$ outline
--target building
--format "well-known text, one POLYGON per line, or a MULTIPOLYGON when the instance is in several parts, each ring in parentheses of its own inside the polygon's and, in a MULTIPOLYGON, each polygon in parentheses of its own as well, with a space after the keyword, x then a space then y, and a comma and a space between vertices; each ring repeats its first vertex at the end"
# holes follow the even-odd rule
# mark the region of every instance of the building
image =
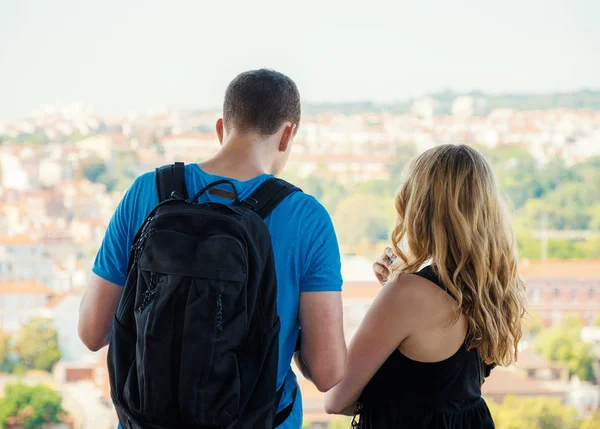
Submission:
POLYGON ((569 389, 564 388, 552 390, 545 386, 544 383, 536 379, 527 377, 524 373, 510 369, 498 367, 493 370, 482 386, 482 394, 486 400, 492 400, 496 402, 502 402, 505 396, 510 395, 533 397, 541 396, 555 398, 564 402, 569 389))
POLYGON ((600 327, 594 326, 587 326, 582 329, 581 335, 582 341, 586 342, 591 344, 594 352, 600 361, 600 327))
POLYGON ((423 97, 417 99, 412 103, 411 108, 411 112, 419 118, 423 120, 431 120, 439 111, 440 104, 438 100, 432 97, 423 97))
POLYGON ((379 154, 375 153, 363 155, 348 153, 334 154, 336 153, 326 154, 293 153, 290 157, 290 165, 298 168, 302 177, 307 177, 317 172, 336 177, 338 180, 348 182, 363 182, 373 180, 388 180, 390 177, 388 166, 396 161, 396 157, 392 154, 379 154))
POLYGON ((209 158, 218 152, 220 147, 216 135, 212 133, 186 133, 188 134, 172 135, 162 138, 161 143, 164 153, 165 163, 171 163, 176 161, 193 162, 197 162, 209 158))
POLYGON ((553 362, 549 361, 531 348, 528 348, 519 352, 518 360, 515 365, 515 368, 522 374, 531 380, 569 382, 569 370, 566 365, 558 362, 553 362))
POLYGON ((452 114, 456 117, 461 119, 465 119, 474 116, 479 116, 484 115, 488 113, 488 103, 485 99, 480 97, 464 96, 460 96, 455 99, 452 105, 452 114))
POLYGON ((76 143, 76 147, 85 155, 98 158, 105 162, 111 160, 115 144, 113 135, 109 134, 99 134, 87 138, 76 143))
POLYGON ((529 311, 538 313, 545 325, 550 325, 560 322, 565 315, 571 313, 578 314, 586 325, 592 324, 597 315, 600 314, 600 260, 549 260, 547 261, 526 261, 522 263, 520 268, 522 277, 526 283, 529 311))
POLYGON ((79 308, 82 297, 82 293, 69 293, 71 292, 60 295, 54 295, 46 303, 45 308, 46 312, 52 319, 52 325, 57 332, 58 336, 58 345, 61 351, 63 361, 71 363, 75 363, 95 361, 94 356, 81 341, 78 334, 78 324, 79 308))
POLYGON ((28 189, 30 180, 21 158, 3 150, 0 157, 0 184, 1 186, 19 191, 24 191, 28 189))
POLYGON ((51 259, 46 256, 43 244, 25 235, 14 235, 12 236, 0 236, 0 281, 8 280, 34 281, 52 287, 54 278, 54 264, 51 259))
POLYGON ((52 295, 52 290, 47 286, 35 280, 0 280, 0 329, 6 332, 15 332, 24 324, 33 318, 38 317, 45 317, 49 316, 46 306, 52 295))

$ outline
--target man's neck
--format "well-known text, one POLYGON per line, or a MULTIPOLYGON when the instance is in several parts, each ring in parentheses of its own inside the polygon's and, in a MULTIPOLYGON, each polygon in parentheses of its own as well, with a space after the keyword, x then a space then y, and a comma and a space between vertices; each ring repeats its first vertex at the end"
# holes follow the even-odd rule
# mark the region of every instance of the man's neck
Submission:
POLYGON ((264 154, 260 153, 262 148, 257 145, 263 142, 250 141, 244 138, 232 138, 225 142, 220 150, 214 157, 209 160, 199 164, 200 168, 205 172, 209 174, 232 178, 242 181, 250 180, 260 175, 268 173, 268 167, 269 163, 264 154))

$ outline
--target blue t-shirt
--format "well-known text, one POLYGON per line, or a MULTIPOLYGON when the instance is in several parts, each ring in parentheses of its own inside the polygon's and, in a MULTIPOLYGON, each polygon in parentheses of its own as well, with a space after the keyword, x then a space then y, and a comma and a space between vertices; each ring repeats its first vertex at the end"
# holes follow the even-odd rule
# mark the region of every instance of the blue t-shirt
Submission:
MULTIPOLYGON (((300 293, 319 291, 341 291, 342 286, 340 252, 331 219, 324 207, 312 196, 302 193, 294 193, 280 203, 265 221, 272 238, 278 286, 277 302, 281 325, 279 348, 278 387, 285 381, 285 389, 279 409, 284 409, 291 401, 291 392, 297 384, 296 377, 290 366, 299 332, 298 310, 300 293)), ((136 179, 118 206, 110 222, 93 267, 93 272, 104 279, 121 286, 125 284, 130 250, 134 237, 149 213, 158 203, 154 171, 143 175, 136 179)), ((185 166, 185 178, 189 194, 193 195, 205 186, 224 177, 207 174, 196 163, 185 166)), ((241 199, 248 198, 270 175, 264 174, 248 181, 231 180, 235 185, 241 199)), ((285 429, 296 429, 302 427, 302 399, 299 391, 292 414, 280 428, 285 429)), ((232 200, 213 194, 205 193, 200 200, 230 204, 232 200)))

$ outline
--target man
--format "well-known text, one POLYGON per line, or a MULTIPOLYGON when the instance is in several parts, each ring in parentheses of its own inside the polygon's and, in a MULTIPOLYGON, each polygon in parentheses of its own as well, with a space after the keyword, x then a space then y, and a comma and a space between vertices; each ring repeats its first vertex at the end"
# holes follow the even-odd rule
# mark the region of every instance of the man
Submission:
MULTIPOLYGON (((279 410, 289 405, 297 382, 290 366, 300 330, 302 348, 295 359, 302 372, 322 392, 329 390, 341 379, 346 356, 346 347, 343 334, 341 291, 342 285, 339 248, 331 220, 323 206, 312 196, 299 192, 286 197, 265 220, 272 238, 278 284, 278 310, 281 322, 278 374, 278 388, 286 383, 279 410)), ((216 129, 221 148, 217 155, 204 163, 185 166, 185 178, 189 194, 193 195, 206 185, 225 177, 234 183, 241 199, 248 197, 267 179, 280 173, 287 162, 300 120, 300 98, 295 83, 283 74, 268 69, 244 72, 232 81, 226 91, 222 119, 217 120, 216 129)), ((158 202, 155 177, 153 172, 140 176, 133 184, 120 203, 110 223, 93 268, 93 277, 81 304, 79 323, 79 337, 89 349, 95 351, 105 346, 113 317, 126 277, 130 250, 134 236, 148 214, 158 202)), ((280 428, 300 428, 302 424, 301 395, 297 396, 292 413, 280 428)), ((221 193, 206 193, 200 201, 233 202, 221 193)))

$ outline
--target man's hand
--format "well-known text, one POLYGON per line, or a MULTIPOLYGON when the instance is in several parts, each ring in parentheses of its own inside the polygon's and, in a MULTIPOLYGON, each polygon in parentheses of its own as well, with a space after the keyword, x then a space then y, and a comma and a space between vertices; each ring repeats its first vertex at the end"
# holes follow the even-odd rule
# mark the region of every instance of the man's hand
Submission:
POLYGON ((377 259, 373 266, 373 270, 376 277, 380 284, 383 285, 387 282, 391 273, 391 268, 394 261, 396 257, 390 247, 386 247, 383 254, 377 259))
POLYGON ((107 344, 107 339, 113 319, 123 287, 117 285, 101 278, 93 274, 91 282, 81 302, 78 327, 78 333, 80 338, 87 348, 93 351, 98 351, 107 344))

